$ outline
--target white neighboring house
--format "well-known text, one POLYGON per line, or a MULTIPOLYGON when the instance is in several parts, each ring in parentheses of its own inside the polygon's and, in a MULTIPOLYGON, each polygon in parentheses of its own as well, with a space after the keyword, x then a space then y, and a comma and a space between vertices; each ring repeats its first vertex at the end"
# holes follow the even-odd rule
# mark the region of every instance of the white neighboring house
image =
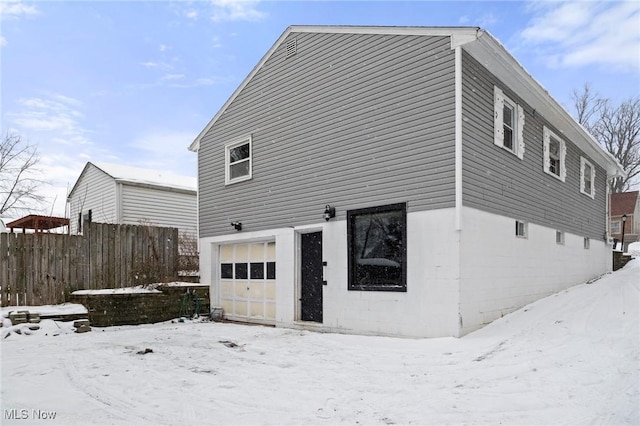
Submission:
POLYGON ((74 234, 81 233, 83 218, 96 222, 119 224, 138 224, 142 223, 158 226, 178 228, 181 234, 196 235, 197 225, 197 178, 180 175, 169 172, 137 168, 113 164, 88 162, 69 194, 67 200, 70 218, 70 232, 74 234))

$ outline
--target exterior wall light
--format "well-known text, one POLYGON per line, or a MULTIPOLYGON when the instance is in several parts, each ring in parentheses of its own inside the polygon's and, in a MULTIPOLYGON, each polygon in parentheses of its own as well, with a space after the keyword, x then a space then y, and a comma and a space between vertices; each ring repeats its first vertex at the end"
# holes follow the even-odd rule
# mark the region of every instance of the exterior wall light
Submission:
POLYGON ((240 222, 233 222, 232 221, 231 226, 233 226, 236 231, 241 231, 242 229, 242 223, 240 222))
POLYGON ((335 207, 331 207, 330 205, 326 205, 323 215, 325 221, 329 221, 330 219, 335 217, 336 213, 335 212, 335 207))

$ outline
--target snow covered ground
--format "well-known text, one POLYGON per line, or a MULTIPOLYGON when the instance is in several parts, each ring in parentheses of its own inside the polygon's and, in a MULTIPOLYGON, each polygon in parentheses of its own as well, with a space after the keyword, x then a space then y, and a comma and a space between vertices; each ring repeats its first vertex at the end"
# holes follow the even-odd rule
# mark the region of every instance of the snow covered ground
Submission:
POLYGON ((252 424, 378 424, 640 424, 640 317, 640 259, 635 259, 623 269, 590 284, 579 285, 528 306, 464 338, 414 339, 326 334, 296 330, 196 321, 105 328, 82 334, 73 334, 71 324, 43 320, 41 329, 29 335, 11 334, 1 342, 1 424, 125 425, 252 424))

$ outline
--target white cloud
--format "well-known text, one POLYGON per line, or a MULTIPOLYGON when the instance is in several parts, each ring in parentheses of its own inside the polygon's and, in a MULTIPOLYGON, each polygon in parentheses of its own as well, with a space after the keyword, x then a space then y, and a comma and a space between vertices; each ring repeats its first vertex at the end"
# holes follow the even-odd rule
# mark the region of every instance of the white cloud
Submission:
POLYGON ((161 81, 174 80, 179 80, 184 79, 185 75, 183 74, 166 74, 160 78, 161 81))
POLYGON ((134 166, 155 169, 159 169, 170 170, 176 173, 181 174, 195 176, 196 172, 196 157, 192 152, 188 151, 188 147, 197 135, 194 131, 180 131, 161 129, 155 129, 147 132, 135 138, 130 147, 143 151, 142 160, 134 166))
POLYGON ((197 11, 194 9, 189 9, 184 12, 184 14, 187 18, 195 20, 198 18, 198 11, 197 11))
POLYGON ((474 21, 476 25, 480 27, 485 28, 489 27, 499 22, 497 18, 491 13, 488 13, 481 16, 474 21))
POLYGON ((26 3, 19 0, 2 0, 0 3, 0 17, 5 18, 16 19, 24 16, 35 15, 39 14, 40 12, 37 8, 33 2, 26 3))
POLYGON ((7 41, 5 37, 1 36, 0 37, 0 47, 3 47, 7 45, 7 41))
POLYGON ((86 139, 84 135, 87 132, 79 125, 79 120, 83 118, 83 114, 76 108, 80 106, 81 102, 75 99, 61 95, 54 94, 46 98, 24 98, 19 100, 18 103, 21 107, 20 111, 7 113, 13 123, 25 132, 57 132, 57 134, 71 140, 75 143, 86 143, 86 139))
POLYGON ((519 35, 526 46, 534 46, 550 67, 577 67, 589 65, 598 65, 612 69, 630 71, 640 71, 640 2, 632 1, 626 2, 538 2, 530 5, 528 9, 534 15, 529 24, 519 35))
POLYGON ((266 17, 267 14, 257 9, 259 1, 239 0, 211 0, 212 9, 211 20, 215 22, 228 21, 258 21, 266 17))

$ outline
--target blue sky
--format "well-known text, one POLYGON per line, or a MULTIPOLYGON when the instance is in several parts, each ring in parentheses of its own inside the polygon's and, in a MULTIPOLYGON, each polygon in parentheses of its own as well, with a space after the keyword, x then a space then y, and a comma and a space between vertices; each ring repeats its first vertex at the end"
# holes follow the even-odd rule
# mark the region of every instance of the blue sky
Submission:
POLYGON ((567 109, 572 112, 570 92, 588 82, 602 95, 617 102, 640 93, 640 2, 495 2, 473 1, 352 2, 238 1, 233 0, 189 1, 47 1, 35 2, 2 0, 0 27, 1 93, 1 132, 15 132, 38 146, 41 156, 41 168, 50 185, 42 190, 49 199, 43 212, 64 215, 66 192, 74 183, 87 161, 108 162, 165 170, 196 176, 196 155, 186 149, 288 25, 314 24, 351 25, 481 26, 502 42, 520 63, 567 109))

